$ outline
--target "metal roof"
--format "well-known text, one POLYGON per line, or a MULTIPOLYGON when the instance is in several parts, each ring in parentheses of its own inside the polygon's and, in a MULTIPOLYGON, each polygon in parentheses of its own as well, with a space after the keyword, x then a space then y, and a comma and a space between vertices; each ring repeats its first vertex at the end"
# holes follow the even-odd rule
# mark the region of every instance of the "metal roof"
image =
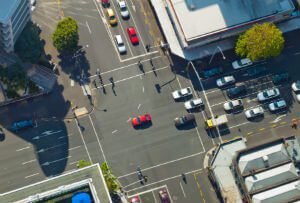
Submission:
POLYGON ((0 0, 0 23, 6 24, 15 10, 21 0, 0 0))

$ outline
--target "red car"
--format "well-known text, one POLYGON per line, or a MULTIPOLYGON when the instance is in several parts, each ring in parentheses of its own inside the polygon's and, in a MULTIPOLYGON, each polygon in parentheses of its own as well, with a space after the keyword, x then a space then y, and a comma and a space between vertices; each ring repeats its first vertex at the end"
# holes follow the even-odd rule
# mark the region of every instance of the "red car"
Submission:
POLYGON ((152 122, 152 118, 151 118, 150 114, 146 114, 144 115, 138 116, 131 119, 131 122, 133 127, 137 127, 143 124, 152 122))
POLYGON ((129 36, 130 40, 132 44, 138 44, 139 42, 139 40, 134 27, 129 27, 128 29, 127 27, 127 32, 129 36))
POLYGON ((109 0, 101 0, 102 5, 105 9, 106 8, 110 6, 110 4, 109 0))
POLYGON ((171 202, 167 191, 166 189, 163 189, 159 191, 159 196, 161 200, 162 203, 170 203, 171 202))
POLYGON ((131 198, 130 203, 141 203, 141 202, 138 196, 131 198))

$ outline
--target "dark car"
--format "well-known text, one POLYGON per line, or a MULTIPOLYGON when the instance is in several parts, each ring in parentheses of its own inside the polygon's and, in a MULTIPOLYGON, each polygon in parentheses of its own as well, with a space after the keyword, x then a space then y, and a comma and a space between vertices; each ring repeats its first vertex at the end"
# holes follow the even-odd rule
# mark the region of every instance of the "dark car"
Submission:
POLYGON ((109 0, 101 0, 102 5, 105 9, 106 8, 110 6, 110 4, 109 0))
POLYGON ((230 98, 234 98, 241 95, 246 93, 247 91, 247 89, 245 85, 242 85, 238 86, 231 88, 227 90, 227 96, 230 98))
POLYGON ((10 126, 10 130, 14 132, 16 132, 20 130, 32 127, 34 127, 34 123, 33 120, 24 120, 22 121, 15 122, 10 126))
POLYGON ((207 70, 203 71, 202 73, 202 77, 207 78, 219 75, 223 72, 223 69, 220 67, 216 67, 218 68, 214 68, 207 70))
POLYGON ((178 127, 191 123, 195 121, 195 117, 194 114, 189 113, 183 116, 179 117, 178 117, 174 119, 175 126, 178 127))
POLYGON ((163 189, 159 191, 159 196, 162 203, 170 203, 171 202, 167 191, 166 189, 163 189))
POLYGON ((266 72, 267 72, 267 68, 264 66, 258 66, 251 68, 247 69, 247 76, 253 77, 254 76, 260 75, 266 72))
POLYGON ((288 73, 286 72, 282 72, 284 73, 275 74, 277 75, 272 76, 272 80, 275 85, 278 84, 289 81, 290 77, 288 73))

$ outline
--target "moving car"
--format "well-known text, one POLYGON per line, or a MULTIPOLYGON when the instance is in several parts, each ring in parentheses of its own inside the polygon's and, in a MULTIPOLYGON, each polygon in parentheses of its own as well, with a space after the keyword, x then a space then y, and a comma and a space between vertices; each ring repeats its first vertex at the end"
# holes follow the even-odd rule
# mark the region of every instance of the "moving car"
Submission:
POLYGON ((285 100, 284 99, 280 99, 280 100, 275 101, 269 104, 268 107, 270 111, 276 111, 287 107, 287 104, 285 100))
POLYGON ((235 78, 232 76, 225 76, 223 77, 222 77, 216 80, 216 83, 218 87, 223 87, 228 85, 236 83, 235 82, 235 78))
POLYGON ((227 90, 227 95, 229 98, 233 98, 246 93, 247 91, 246 87, 245 85, 241 85, 239 86, 238 86, 231 88, 227 90))
POLYGON ((150 123, 152 122, 152 118, 151 118, 150 114, 143 114, 145 115, 138 116, 131 119, 131 122, 133 127, 137 127, 142 125, 146 123, 150 123))
POLYGON ((166 189, 163 189, 159 191, 159 196, 162 203, 171 203, 168 193, 166 189))
POLYGON ((246 74, 251 77, 263 74, 263 73, 267 72, 267 68, 264 66, 259 66, 255 67, 247 69, 246 74))
POLYGON ((130 201, 130 203, 141 203, 140 198, 137 196, 133 197, 132 197, 130 201))
POLYGON ((204 104, 201 98, 199 98, 197 99, 191 100, 184 103, 184 105, 186 109, 186 110, 190 110, 198 108, 204 105, 204 104))
POLYGON ((260 116, 264 115, 264 109, 261 107, 255 107, 257 108, 250 109, 246 111, 245 112, 246 118, 250 119, 260 116))
POLYGON ((272 99, 277 97, 280 96, 280 92, 278 88, 271 88, 273 89, 268 89, 258 93, 257 96, 258 101, 264 101, 272 99))
POLYGON ((223 69, 219 67, 217 68, 213 68, 209 70, 206 70, 202 72, 202 76, 205 78, 214 77, 212 76, 220 75, 223 71, 223 69))
POLYGON ((289 73, 285 72, 283 73, 277 74, 273 76, 272 77, 272 81, 275 85, 285 82, 289 81, 290 78, 289 73))
POLYGON ((299 80, 295 82, 291 85, 292 90, 296 93, 300 93, 300 80, 299 80))
POLYGON ((180 99, 185 97, 190 96, 192 95, 192 91, 190 87, 186 87, 188 88, 182 88, 184 89, 177 90, 173 92, 172 91, 172 95, 175 100, 180 99))
POLYGON ((101 3, 104 8, 106 8, 110 6, 110 4, 109 0, 101 0, 101 3))
POLYGON ((120 54, 122 54, 126 53, 126 48, 121 36, 122 35, 115 35, 115 37, 114 37, 116 45, 120 54))
POLYGON ((223 106, 225 111, 230 111, 242 108, 243 106, 242 100, 240 99, 235 100, 229 101, 225 103, 224 104, 223 106))
POLYGON ((18 132, 17 131, 31 127, 35 126, 34 125, 34 124, 33 120, 21 120, 23 121, 18 121, 13 123, 10 127, 10 130, 14 132, 18 132))
POLYGON ((107 17, 109 20, 110 25, 114 26, 114 25, 118 24, 116 23, 118 22, 113 10, 114 9, 108 8, 107 8, 105 12, 107 17))
POLYGON ((238 69, 252 65, 254 63, 248 58, 242 58, 244 59, 237 60, 233 62, 232 61, 232 65, 234 69, 238 69))
POLYGON ((139 43, 139 40, 134 27, 129 27, 128 29, 127 27, 127 32, 129 37, 132 44, 134 44, 134 45, 139 43))
POLYGON ((180 117, 176 117, 174 120, 175 126, 178 127, 191 123, 195 121, 195 117, 194 114, 189 113, 185 115, 180 117))
POLYGON ((124 0, 120 0, 122 1, 118 1, 118 5, 121 15, 123 19, 128 19, 129 17, 129 12, 127 8, 126 4, 124 0))

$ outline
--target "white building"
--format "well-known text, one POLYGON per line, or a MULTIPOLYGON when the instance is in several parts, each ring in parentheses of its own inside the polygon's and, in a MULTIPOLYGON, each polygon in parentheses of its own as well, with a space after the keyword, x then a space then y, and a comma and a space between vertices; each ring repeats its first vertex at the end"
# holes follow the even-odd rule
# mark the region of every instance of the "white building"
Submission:
POLYGON ((25 26, 30 19, 31 21, 31 8, 30 1, 28 0, 0 0, 0 49, 2 49, 7 52, 10 52, 14 50, 14 45, 25 26))

